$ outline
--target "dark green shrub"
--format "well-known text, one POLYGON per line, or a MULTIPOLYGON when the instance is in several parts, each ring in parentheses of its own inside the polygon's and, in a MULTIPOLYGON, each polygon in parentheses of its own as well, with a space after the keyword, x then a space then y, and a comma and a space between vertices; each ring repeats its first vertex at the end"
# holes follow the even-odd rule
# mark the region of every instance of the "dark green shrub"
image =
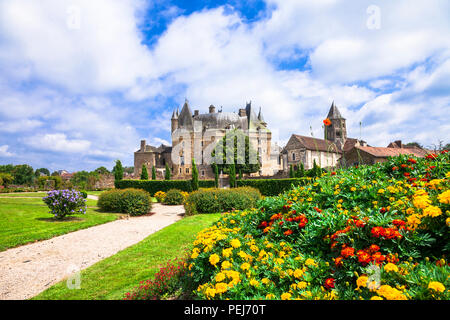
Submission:
MULTIPOLYGON (((192 188, 191 180, 149 180, 145 181, 141 180, 127 180, 123 179, 125 180, 116 181, 114 186, 118 189, 122 189, 131 188, 141 189, 146 191, 152 195, 159 191, 167 192, 171 189, 178 189, 182 191, 189 192, 193 191, 192 188)), ((199 180, 199 188, 210 188, 214 187, 214 180, 199 180)))
POLYGON ((257 179, 237 180, 237 186, 240 187, 247 186, 255 188, 259 190, 263 196, 275 196, 288 190, 292 188, 293 186, 304 185, 309 182, 308 178, 293 178, 291 179, 257 179))
POLYGON ((101 193, 99 199, 97 203, 102 211, 113 212, 127 213, 133 216, 143 215, 151 211, 152 205, 151 196, 145 191, 131 188, 121 190, 115 189, 101 193))
POLYGON ((181 192, 181 190, 175 189, 170 189, 166 194, 163 200, 163 204, 168 205, 179 205, 183 204, 184 200, 184 198, 181 192))
POLYGON ((240 187, 242 188, 224 189, 219 189, 215 188, 203 189, 193 192, 189 195, 185 203, 186 214, 191 215, 199 213, 209 213, 230 211, 234 209, 239 210, 247 209, 256 206, 257 201, 261 199, 261 194, 257 189, 249 187, 240 187))
POLYGON ((86 199, 88 195, 86 191, 82 190, 80 191, 79 191, 83 198, 86 199))

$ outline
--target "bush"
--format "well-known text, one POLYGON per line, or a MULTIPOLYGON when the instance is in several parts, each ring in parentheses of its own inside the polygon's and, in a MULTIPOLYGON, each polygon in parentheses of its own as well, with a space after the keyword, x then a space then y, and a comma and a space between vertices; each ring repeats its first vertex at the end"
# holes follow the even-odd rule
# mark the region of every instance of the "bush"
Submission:
MULTIPOLYGON (((122 189, 131 188, 141 189, 146 191, 152 195, 155 195, 159 191, 167 192, 171 189, 177 189, 182 191, 189 192, 193 191, 192 189, 192 185, 190 180, 149 180, 145 181, 141 180, 127 180, 123 179, 125 180, 116 181, 114 186, 118 189, 122 189)), ((199 180, 199 188, 210 188, 214 187, 214 180, 199 180)))
POLYGON ((2 180, 3 181, 0 185, 4 185, 6 187, 14 182, 14 178, 11 174, 7 173, 0 173, 0 177, 2 180))
POLYGON ((155 193, 154 196, 160 204, 161 203, 162 203, 166 195, 166 193, 162 191, 159 191, 155 193))
POLYGON ((201 213, 210 213, 230 211, 234 209, 238 210, 242 210, 254 207, 261 198, 261 193, 256 189, 249 187, 239 187, 241 188, 225 189, 216 189, 218 188, 203 189, 193 192, 189 195, 185 203, 186 214, 191 215, 201 213))
POLYGON ((120 190, 115 189, 101 193, 99 199, 97 203, 102 211, 112 212, 127 213, 133 216, 137 216, 145 214, 151 211, 152 205, 151 197, 146 191, 132 188, 120 190))
POLYGON ((88 195, 86 191, 82 190, 80 192, 83 198, 86 199, 88 195))
POLYGON ((54 190, 48 192, 47 196, 42 199, 47 205, 50 209, 55 218, 61 219, 68 215, 79 214, 86 214, 86 202, 81 193, 75 190, 54 190))
POLYGON ((166 194, 163 200, 163 203, 166 205, 180 205, 184 203, 184 197, 181 191, 177 189, 170 189, 166 194))
POLYGON ((46 181, 50 180, 53 181, 54 181, 54 189, 57 190, 61 188, 62 184, 62 178, 59 176, 40 176, 37 181, 38 183, 38 188, 42 190, 46 188, 46 181))
POLYGON ((237 180, 237 187, 242 187, 246 186, 255 188, 259 190, 263 196, 275 196, 288 190, 295 186, 303 185, 307 184, 310 179, 306 178, 293 178, 289 179, 259 179, 237 180))

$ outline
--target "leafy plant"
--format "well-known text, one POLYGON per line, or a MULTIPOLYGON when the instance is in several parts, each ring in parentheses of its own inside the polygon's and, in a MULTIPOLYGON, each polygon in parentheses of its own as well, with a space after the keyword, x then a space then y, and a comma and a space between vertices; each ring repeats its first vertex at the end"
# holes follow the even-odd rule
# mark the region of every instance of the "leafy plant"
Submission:
POLYGON ((62 219, 68 215, 81 214, 86 214, 86 202, 82 195, 79 191, 73 190, 54 190, 48 192, 47 196, 43 198, 44 203, 46 203, 54 217, 58 219, 62 219))

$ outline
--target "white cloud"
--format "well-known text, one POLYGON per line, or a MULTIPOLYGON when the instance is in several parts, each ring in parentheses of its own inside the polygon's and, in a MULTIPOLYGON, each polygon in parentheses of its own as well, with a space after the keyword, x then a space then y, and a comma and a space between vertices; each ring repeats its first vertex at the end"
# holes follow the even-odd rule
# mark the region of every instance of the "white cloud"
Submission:
POLYGON ((23 140, 24 143, 36 149, 46 150, 67 153, 84 153, 89 149, 91 145, 90 141, 75 139, 68 139, 66 135, 61 133, 56 133, 54 134, 48 134, 32 136, 24 139, 23 140))
POLYGON ((0 146, 0 157, 10 157, 15 156, 15 154, 11 152, 8 151, 9 147, 8 145, 4 145, 0 146))

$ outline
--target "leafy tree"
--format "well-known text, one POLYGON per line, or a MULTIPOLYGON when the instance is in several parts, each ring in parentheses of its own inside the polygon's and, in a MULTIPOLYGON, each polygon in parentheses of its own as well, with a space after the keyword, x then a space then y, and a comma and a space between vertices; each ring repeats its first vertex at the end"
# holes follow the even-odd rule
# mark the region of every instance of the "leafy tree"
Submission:
POLYGON ((199 186, 198 175, 198 170, 194 159, 192 159, 192 180, 191 182, 193 191, 198 190, 199 186))
POLYGON ((152 168, 152 180, 156 180, 156 169, 153 165, 152 168))
POLYGON ((234 164, 236 170, 240 170, 244 173, 253 173, 259 171, 260 168, 259 157, 258 153, 252 147, 249 137, 242 132, 242 130, 235 129, 229 132, 218 142, 211 155, 217 165, 219 170, 225 173, 229 173, 230 165, 234 164), (230 152, 231 157, 227 159, 227 144, 233 146, 233 152, 230 152), (242 150, 238 150, 238 141, 244 141, 244 153, 242 150), (254 161, 255 159, 257 163, 249 163, 254 161))
POLYGON ((294 178, 295 175, 294 172, 292 164, 291 163, 289 170, 289 178, 294 178))
POLYGON ((125 167, 123 168, 123 172, 129 174, 133 174, 134 172, 134 166, 128 166, 130 167, 125 167))
POLYGON ((99 179, 99 175, 96 171, 91 172, 83 171, 77 171, 79 172, 74 173, 70 180, 70 181, 73 185, 74 186, 79 188, 80 189, 84 189, 89 190, 93 189, 95 184, 99 179))
POLYGON ((0 172, 0 178, 2 182, 1 181, 0 185, 7 186, 13 183, 14 179, 13 175, 9 173, 4 173, 0 172))
POLYGON ((116 164, 113 169, 114 177, 115 177, 115 181, 119 181, 123 179, 124 170, 122 164, 120 160, 116 160, 116 164))
POLYGON ((35 171, 35 175, 36 177, 40 177, 41 176, 41 172, 44 176, 50 176, 50 171, 46 168, 40 168, 35 171))
POLYGON ((171 178, 171 173, 168 163, 166 163, 165 168, 165 180, 170 180, 171 178))
POLYGON ((106 167, 102 166, 98 168, 93 171, 101 175, 109 174, 110 172, 106 167))
POLYGON ((54 171, 51 175, 52 176, 60 176, 59 172, 58 171, 54 171))
POLYGON ((215 187, 218 188, 219 186, 219 175, 218 166, 215 164, 213 164, 214 173, 215 177, 215 187))
POLYGON ((30 184, 32 183, 35 177, 34 173, 34 169, 30 166, 25 164, 21 165, 16 165, 13 170, 14 182, 14 183, 19 185, 30 184))
POLYGON ((141 176, 140 179, 143 180, 148 180, 148 173, 147 168, 144 163, 142 166, 141 176))
POLYGON ((14 165, 10 164, 6 164, 8 165, 0 165, 0 173, 6 173, 13 174, 14 169, 14 165))
POLYGON ((229 178, 230 188, 232 188, 236 187, 236 168, 234 164, 231 164, 229 167, 229 178))
POLYGON ((300 164, 295 175, 298 178, 304 177, 305 175, 305 171, 303 163, 300 163, 300 164))

